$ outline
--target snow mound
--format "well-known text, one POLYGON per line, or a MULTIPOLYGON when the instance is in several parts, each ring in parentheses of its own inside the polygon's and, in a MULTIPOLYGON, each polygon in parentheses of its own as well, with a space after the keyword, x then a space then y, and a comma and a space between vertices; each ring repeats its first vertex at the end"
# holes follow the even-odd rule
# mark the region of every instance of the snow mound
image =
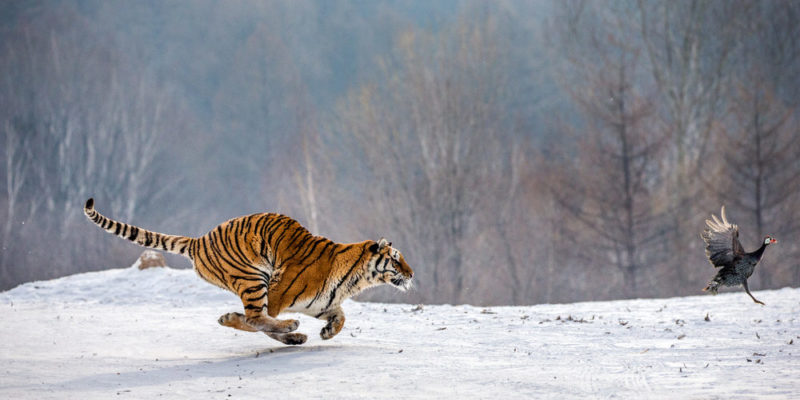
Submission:
POLYGON ((293 399, 458 398, 753 398, 800 398, 800 350, 800 289, 761 291, 755 295, 768 305, 761 307, 739 292, 668 299, 632 300, 518 307, 426 306, 348 302, 343 305, 347 320, 341 334, 325 342, 317 334, 325 323, 304 316, 288 315, 301 321, 299 330, 310 337, 303 346, 285 346, 259 333, 248 333, 219 326, 215 320, 223 313, 242 310, 237 297, 202 281, 193 271, 164 268, 141 269, 131 268, 80 274, 50 281, 27 283, 0 295, 0 398, 29 399, 66 398, 259 398, 266 394, 293 399))
POLYGON ((190 269, 156 268, 138 269, 138 262, 129 268, 83 273, 47 281, 39 281, 26 283, 0 294, 0 302, 19 301, 42 301, 79 302, 126 305, 147 302, 167 303, 177 305, 192 303, 197 301, 224 302, 236 299, 235 295, 203 281, 190 269))

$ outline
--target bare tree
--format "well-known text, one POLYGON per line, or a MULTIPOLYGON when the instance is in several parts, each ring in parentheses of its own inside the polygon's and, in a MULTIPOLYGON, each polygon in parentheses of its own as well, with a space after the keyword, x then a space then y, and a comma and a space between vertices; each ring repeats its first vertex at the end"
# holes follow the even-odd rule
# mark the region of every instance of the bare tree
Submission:
POLYGON ((670 198, 673 265, 679 287, 691 287, 688 283, 693 281, 692 272, 698 269, 688 267, 702 261, 697 257, 689 257, 690 254, 701 254, 700 247, 694 236, 686 233, 697 229, 694 221, 701 221, 697 200, 702 189, 696 176, 701 168, 716 123, 723 114, 724 89, 728 86, 733 55, 737 44, 737 33, 742 27, 743 10, 747 8, 747 2, 685 0, 661 2, 648 2, 637 0, 638 16, 631 12, 631 18, 638 22, 644 48, 651 74, 659 93, 657 114, 662 120, 659 126, 670 139, 669 158, 664 171, 669 177, 664 186, 670 198))
POLYGON ((626 42, 624 20, 617 14, 610 14, 597 25, 572 18, 573 24, 564 25, 571 34, 566 36, 571 48, 579 48, 581 52, 570 59, 574 72, 568 88, 582 115, 581 128, 571 128, 566 133, 578 143, 573 151, 577 160, 565 155, 552 175, 561 176, 561 180, 552 179, 549 184, 556 200, 580 230, 573 237, 586 239, 575 246, 577 251, 594 260, 593 265, 613 265, 623 278, 623 291, 628 297, 639 294, 638 283, 644 271, 654 268, 653 245, 663 238, 653 226, 659 219, 659 213, 655 206, 654 193, 659 181, 657 167, 663 144, 662 138, 649 129, 653 119, 653 108, 647 95, 635 86, 640 62, 638 49, 626 42))
POLYGON ((176 127, 180 117, 169 104, 162 90, 156 89, 146 75, 126 68, 121 56, 111 48, 94 41, 91 31, 68 7, 60 12, 45 14, 11 32, 19 39, 5 42, 2 58, 6 64, 0 79, 1 91, 15 96, 3 96, 0 121, 8 146, 4 153, 8 218, 4 229, 2 266, 3 288, 34 276, 54 276, 91 262, 92 250, 99 248, 77 233, 92 231, 81 214, 82 205, 90 195, 109 200, 110 213, 120 219, 135 220, 139 211, 149 204, 155 204, 162 189, 154 180, 156 169, 154 163, 161 149, 158 143, 159 135, 176 127), (50 243, 29 249, 19 243, 50 243), (18 264, 42 267, 11 268, 18 264))
MULTIPOLYGON (((493 212, 482 207, 484 198, 493 194, 488 183, 505 178, 498 160, 511 155, 502 148, 498 139, 504 128, 503 114, 498 107, 507 84, 498 68, 499 48, 492 35, 493 21, 489 19, 482 24, 461 23, 448 35, 422 35, 409 32, 401 37, 394 52, 382 61, 385 84, 368 86, 351 95, 340 114, 341 132, 349 133, 364 156, 360 161, 370 172, 362 190, 369 204, 371 218, 378 218, 381 226, 390 226, 396 242, 414 250, 408 258, 420 265, 419 294, 426 301, 463 301, 475 283, 468 278, 470 268, 477 267, 471 259, 478 251, 472 247, 477 213, 493 212)), ((497 268, 496 264, 479 268, 497 268)))
MULTIPOLYGON (((19 203, 24 200, 22 191, 30 169, 31 156, 30 149, 25 142, 25 138, 10 121, 6 120, 2 131, 5 138, 5 168, 6 202, 2 241, 2 254, 0 254, 0 265, 6 265, 9 260, 10 244, 12 231, 19 220, 17 213, 20 207, 19 203)), ((10 281, 10 271, 3 267, 0 271, 0 281, 10 281)))
MULTIPOLYGON (((728 131, 720 139, 719 148, 722 152, 724 185, 716 191, 722 200, 749 214, 754 225, 754 235, 775 234, 779 232, 787 238, 795 237, 800 231, 800 211, 796 205, 800 198, 800 144, 797 140, 797 132, 795 119, 796 110, 781 103, 768 88, 740 88, 732 105, 733 120, 728 131), (730 197, 729 193, 737 194, 730 197)), ((760 287, 765 288, 772 287, 771 273, 773 268, 762 268, 759 273, 760 287)), ((755 236, 749 239, 756 244, 761 237, 755 236)), ((787 239, 787 245, 792 247, 792 239, 787 239)))
MULTIPOLYGON (((723 128, 714 140, 714 153, 708 158, 714 166, 703 171, 705 184, 711 189, 717 201, 739 210, 743 223, 754 227, 745 239, 757 244, 761 236, 768 233, 784 237, 780 252, 785 255, 797 254, 796 237, 800 232, 798 198, 800 194, 800 148, 797 143, 800 83, 800 43, 792 38, 800 34, 800 7, 792 1, 755 2, 747 11, 747 22, 741 33, 742 40, 736 55, 738 62, 734 71, 735 80, 727 97, 727 118, 720 123, 723 128)), ((795 283, 796 276, 790 270, 800 268, 797 262, 771 262, 767 259, 764 268, 760 268, 758 286, 766 288, 795 283)), ((795 257, 781 257, 788 260, 795 257)))

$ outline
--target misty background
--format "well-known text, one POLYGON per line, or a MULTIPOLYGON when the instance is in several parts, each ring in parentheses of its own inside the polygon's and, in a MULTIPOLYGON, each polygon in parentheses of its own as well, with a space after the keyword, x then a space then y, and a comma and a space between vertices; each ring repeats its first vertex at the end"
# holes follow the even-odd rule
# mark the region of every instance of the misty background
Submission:
MULTIPOLYGON (((757 249, 765 233, 777 237, 749 282, 753 289, 800 286, 800 1, 310 1, 147 1, 55 0, 51 1, 4 1, 0 7, 0 229, 0 290, 33 280, 131 265, 144 249, 99 230, 81 212, 86 198, 95 197, 97 210, 112 218, 163 233, 200 236, 229 218, 256 212, 281 212, 298 220, 312 232, 345 243, 387 237, 415 270, 415 288, 407 294, 385 287, 361 295, 359 299, 414 303, 522 304, 698 294, 716 270, 706 261, 700 236, 706 218, 725 204, 731 221, 739 225, 745 251, 757 249)), ((188 259, 168 255, 169 265, 189 268, 188 259)))

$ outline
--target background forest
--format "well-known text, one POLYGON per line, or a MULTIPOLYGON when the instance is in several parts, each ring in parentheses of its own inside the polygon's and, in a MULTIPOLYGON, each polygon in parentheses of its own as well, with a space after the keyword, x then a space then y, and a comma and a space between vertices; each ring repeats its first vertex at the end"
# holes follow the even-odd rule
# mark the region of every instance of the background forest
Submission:
MULTIPOLYGON (((415 290, 405 294, 386 288, 368 292, 360 299, 414 303, 522 304, 697 294, 715 272, 705 259, 700 234, 706 218, 724 203, 747 251, 756 248, 765 233, 779 238, 749 281, 752 289, 800 286, 800 2, 787 0, 651 1, 210 1, 173 2, 155 1, 55 0, 1 2, 0 20, 0 290, 28 281, 132 264, 143 248, 104 233, 82 215, 82 203, 92 195, 104 215, 160 232, 199 236, 228 218, 255 212, 280 212, 292 216, 315 233, 343 243, 388 237, 415 269, 415 290)), ((169 265, 188 268, 188 260, 169 256, 169 265)))

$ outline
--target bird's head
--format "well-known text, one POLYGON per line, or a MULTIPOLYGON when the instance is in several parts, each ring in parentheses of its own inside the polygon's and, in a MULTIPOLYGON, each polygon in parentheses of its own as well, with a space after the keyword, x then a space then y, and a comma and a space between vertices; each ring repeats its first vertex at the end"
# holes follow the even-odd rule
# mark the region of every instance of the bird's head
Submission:
POLYGON ((777 240, 768 235, 764 237, 764 245, 768 245, 770 244, 777 243, 777 240))

